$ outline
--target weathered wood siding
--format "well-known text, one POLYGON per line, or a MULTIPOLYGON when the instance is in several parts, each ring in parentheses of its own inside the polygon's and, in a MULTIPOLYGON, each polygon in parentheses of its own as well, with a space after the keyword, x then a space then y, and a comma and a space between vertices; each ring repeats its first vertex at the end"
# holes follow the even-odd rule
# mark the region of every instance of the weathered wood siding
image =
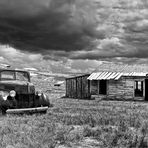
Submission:
MULTIPOLYGON (((144 82, 144 78, 132 77, 122 77, 121 79, 114 81, 116 80, 109 80, 108 83, 108 89, 107 98, 116 99, 136 99, 134 94, 135 90, 134 92, 135 86, 134 88, 135 82, 136 80, 140 80, 144 82)), ((137 99, 144 99, 144 95, 143 93, 143 97, 137 99)))
POLYGON ((82 86, 82 94, 81 98, 90 98, 90 82, 91 81, 87 80, 88 75, 86 78, 86 76, 81 78, 82 86))
POLYGON ((125 98, 125 92, 126 80, 122 79, 116 81, 114 80, 109 80, 108 83, 108 90, 107 97, 112 99, 116 98, 114 99, 121 99, 119 98, 123 99, 124 96, 125 98))
POLYGON ((88 79, 87 81, 87 79, 89 75, 83 75, 81 76, 75 77, 66 79, 66 97, 72 98, 76 98, 81 99, 90 98, 90 83, 88 79))
POLYGON ((91 84, 91 88, 90 92, 91 90, 91 95, 97 95, 99 91, 98 92, 99 86, 98 87, 99 81, 95 80, 93 80, 89 83, 91 84))

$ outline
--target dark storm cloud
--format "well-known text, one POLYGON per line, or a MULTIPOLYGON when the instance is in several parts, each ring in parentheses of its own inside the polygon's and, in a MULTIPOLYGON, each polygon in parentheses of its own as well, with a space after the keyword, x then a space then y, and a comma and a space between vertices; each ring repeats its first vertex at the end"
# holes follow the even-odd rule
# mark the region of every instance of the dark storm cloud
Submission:
POLYGON ((65 58, 78 59, 100 59, 121 57, 126 58, 144 58, 148 57, 147 51, 148 43, 148 0, 136 0, 132 1, 126 0, 105 0, 24 0, 0 0, 0 43, 8 44, 22 51, 22 52, 27 51, 36 53, 40 53, 43 55, 43 59, 48 60, 65 60, 65 58))
POLYGON ((95 5, 91 1, 87 0, 44 0, 43 1, 37 0, 10 0, 12 1, 6 0, 0 0, 0 42, 3 44, 8 44, 12 46, 21 50, 28 50, 32 52, 38 52, 43 54, 47 54, 47 50, 62 50, 66 51, 77 50, 81 50, 93 46, 92 41, 95 38, 104 38, 104 34, 102 32, 96 31, 97 22, 94 14, 96 13, 95 5))
POLYGON ((98 17, 103 14, 106 14, 105 20, 102 25, 98 24, 98 29, 103 28, 105 31, 105 39, 98 39, 98 46, 92 50, 88 51, 82 50, 84 51, 76 52, 70 56, 73 59, 94 59, 98 60, 107 58, 111 60, 114 58, 118 57, 122 57, 121 60, 125 58, 129 58, 134 60, 137 59, 144 58, 148 57, 148 25, 148 1, 134 0, 136 1, 120 0, 112 0, 110 4, 106 4, 107 0, 102 1, 100 0, 102 3, 102 9, 97 11, 99 12, 98 17))

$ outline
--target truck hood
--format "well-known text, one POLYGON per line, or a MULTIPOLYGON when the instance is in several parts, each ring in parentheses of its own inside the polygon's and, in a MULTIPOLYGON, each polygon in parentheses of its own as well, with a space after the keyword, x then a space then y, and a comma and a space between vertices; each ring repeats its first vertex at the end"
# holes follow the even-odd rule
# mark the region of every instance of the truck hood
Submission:
POLYGON ((0 85, 4 84, 5 85, 16 85, 25 86, 30 85, 28 86, 33 86, 33 84, 29 82, 16 80, 6 80, 4 81, 0 81, 0 85))
POLYGON ((28 94, 32 93, 31 94, 35 92, 35 89, 33 84, 29 82, 16 80, 7 80, 5 81, 0 81, 0 90, 4 90, 9 91, 14 90, 19 94, 27 94, 30 93, 28 94))

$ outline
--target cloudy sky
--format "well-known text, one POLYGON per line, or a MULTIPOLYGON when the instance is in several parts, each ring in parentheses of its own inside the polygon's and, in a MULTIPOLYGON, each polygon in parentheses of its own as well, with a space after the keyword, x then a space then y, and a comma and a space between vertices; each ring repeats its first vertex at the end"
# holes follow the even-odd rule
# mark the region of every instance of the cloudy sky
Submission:
POLYGON ((0 0, 0 63, 5 63, 13 65, 17 67, 21 66, 26 67, 40 67, 45 70, 47 69, 53 72, 86 72, 91 71, 103 61, 116 62, 131 63, 129 64, 138 63, 147 64, 148 52, 148 0, 0 0))

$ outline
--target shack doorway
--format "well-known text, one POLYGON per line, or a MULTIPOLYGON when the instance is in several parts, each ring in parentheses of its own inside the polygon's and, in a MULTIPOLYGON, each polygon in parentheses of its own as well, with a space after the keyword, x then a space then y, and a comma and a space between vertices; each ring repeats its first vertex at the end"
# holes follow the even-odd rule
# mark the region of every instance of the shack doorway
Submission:
POLYGON ((143 97, 143 81, 135 81, 135 97, 143 97))
POLYGON ((99 94, 106 95, 107 93, 107 81, 105 80, 100 80, 99 85, 99 94))
POLYGON ((145 101, 148 101, 148 79, 145 79, 145 101))

